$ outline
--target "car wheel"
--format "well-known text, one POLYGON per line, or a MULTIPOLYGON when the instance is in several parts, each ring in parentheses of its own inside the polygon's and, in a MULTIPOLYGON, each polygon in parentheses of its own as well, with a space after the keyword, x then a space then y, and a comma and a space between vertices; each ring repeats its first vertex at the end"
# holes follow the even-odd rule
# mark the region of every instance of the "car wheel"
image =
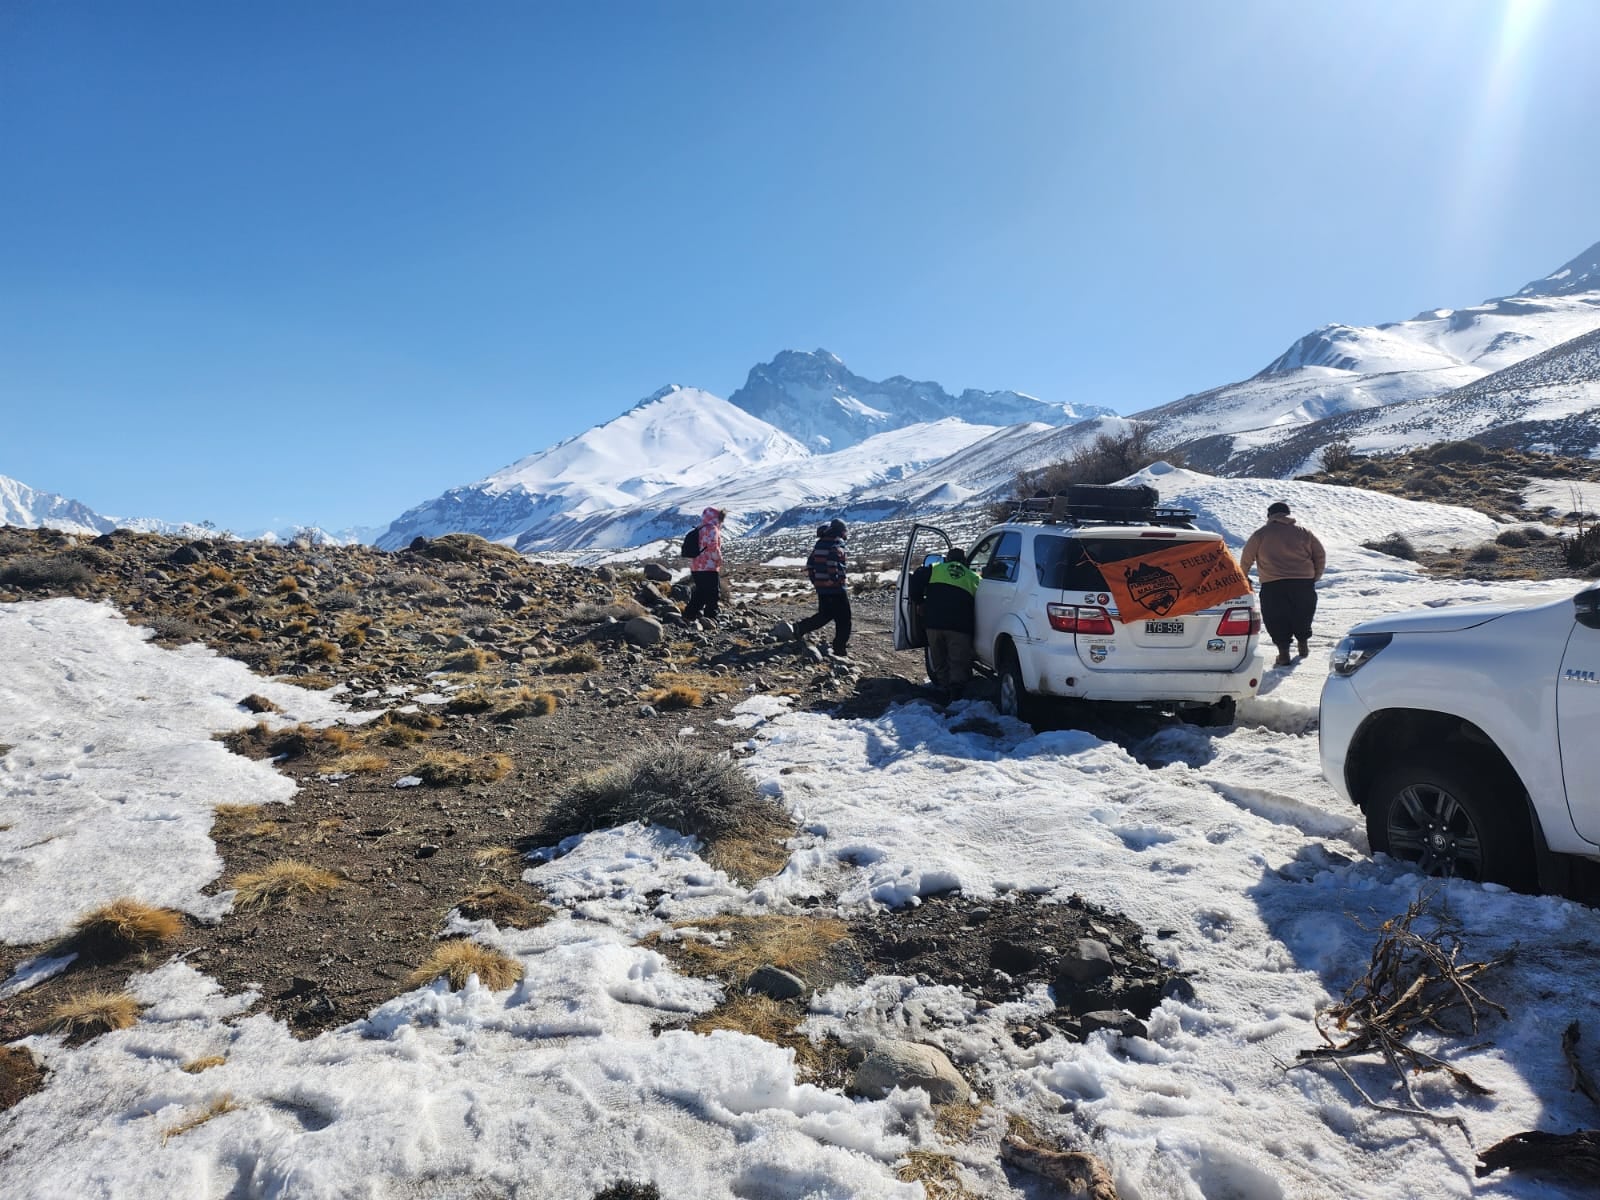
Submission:
POLYGON ((1199 727, 1220 728, 1231 727, 1236 721, 1236 704, 1232 698, 1225 698, 1215 704, 1205 705, 1185 711, 1183 715, 1187 722, 1199 727))
POLYGON ((1536 876, 1532 842, 1520 788, 1498 765, 1474 756, 1463 756, 1447 763, 1424 760, 1389 767, 1375 781, 1364 809, 1371 848, 1416 865, 1427 875, 1500 883, 1520 891, 1533 887, 1536 876))
POLYGON ((997 708, 1004 715, 1023 721, 1031 721, 1033 704, 1024 684, 1019 662, 1015 649, 1007 642, 998 656, 997 667, 998 685, 997 708))

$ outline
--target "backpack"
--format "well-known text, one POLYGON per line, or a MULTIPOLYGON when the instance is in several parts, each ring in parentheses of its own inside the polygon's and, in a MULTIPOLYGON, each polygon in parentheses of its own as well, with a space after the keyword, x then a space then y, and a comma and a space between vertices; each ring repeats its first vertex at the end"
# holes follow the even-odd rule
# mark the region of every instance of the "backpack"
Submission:
POLYGON ((699 533, 699 527, 697 526, 689 531, 684 537, 680 549, 680 556, 686 558, 695 558, 700 554, 699 533))

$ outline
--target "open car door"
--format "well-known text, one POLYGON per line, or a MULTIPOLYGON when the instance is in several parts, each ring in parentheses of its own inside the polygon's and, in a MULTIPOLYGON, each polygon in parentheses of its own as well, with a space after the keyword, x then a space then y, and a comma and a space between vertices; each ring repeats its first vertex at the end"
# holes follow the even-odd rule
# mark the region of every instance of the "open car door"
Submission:
POLYGON ((911 574, 926 563, 941 561, 954 544, 948 534, 936 527, 918 524, 913 526, 908 539, 898 584, 893 629, 895 650, 906 650, 925 647, 927 641, 920 614, 910 595, 911 574))

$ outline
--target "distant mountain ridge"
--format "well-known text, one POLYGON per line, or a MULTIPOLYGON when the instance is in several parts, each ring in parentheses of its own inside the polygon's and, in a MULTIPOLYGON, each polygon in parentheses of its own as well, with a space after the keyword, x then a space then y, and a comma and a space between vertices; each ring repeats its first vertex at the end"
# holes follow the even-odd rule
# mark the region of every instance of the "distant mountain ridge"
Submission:
POLYGON ((379 548, 398 549, 417 537, 465 530, 530 551, 621 545, 673 535, 707 503, 732 508, 737 529, 767 528, 773 521, 803 521, 822 509, 852 503, 852 497, 901 480, 1001 428, 1026 422, 1044 429, 1111 413, 1109 409, 1052 404, 1018 392, 967 390, 954 396, 939 385, 898 376, 876 382, 854 374, 835 354, 784 351, 751 370, 745 384, 727 399, 677 384, 660 390, 611 420, 520 460, 472 484, 456 487, 403 513, 377 541, 379 548))

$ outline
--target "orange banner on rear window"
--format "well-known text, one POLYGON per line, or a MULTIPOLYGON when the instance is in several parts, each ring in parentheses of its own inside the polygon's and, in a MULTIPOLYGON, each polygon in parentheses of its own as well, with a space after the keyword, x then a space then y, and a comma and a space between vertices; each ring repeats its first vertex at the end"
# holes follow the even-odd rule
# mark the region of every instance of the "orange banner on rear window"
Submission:
POLYGON ((1223 542, 1211 541, 1152 547, 1151 552, 1100 567, 1108 590, 1115 598, 1120 623, 1192 613, 1250 592, 1252 587, 1223 542))

